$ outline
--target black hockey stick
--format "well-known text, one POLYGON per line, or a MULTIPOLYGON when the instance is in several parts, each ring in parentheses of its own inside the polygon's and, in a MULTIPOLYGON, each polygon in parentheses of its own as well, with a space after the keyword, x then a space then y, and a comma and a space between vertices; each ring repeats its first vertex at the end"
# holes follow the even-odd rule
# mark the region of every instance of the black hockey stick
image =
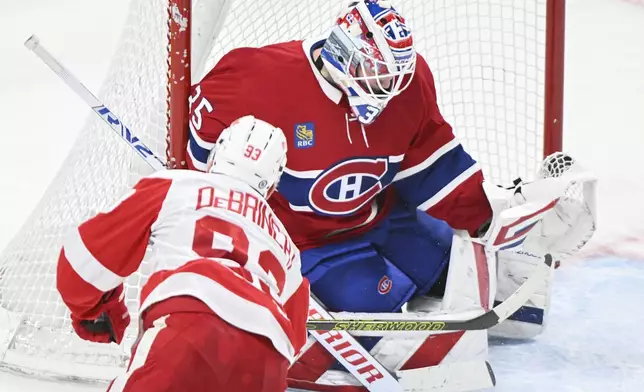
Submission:
POLYGON ((448 331, 471 330, 483 330, 491 328, 508 318, 522 307, 537 290, 540 282, 550 274, 554 264, 550 254, 546 254, 543 263, 539 264, 532 274, 511 296, 489 311, 477 317, 467 320, 421 319, 416 320, 410 319, 373 320, 359 319, 311 320, 307 321, 307 329, 326 331, 330 330, 349 331, 380 331, 384 332, 393 331, 448 331))

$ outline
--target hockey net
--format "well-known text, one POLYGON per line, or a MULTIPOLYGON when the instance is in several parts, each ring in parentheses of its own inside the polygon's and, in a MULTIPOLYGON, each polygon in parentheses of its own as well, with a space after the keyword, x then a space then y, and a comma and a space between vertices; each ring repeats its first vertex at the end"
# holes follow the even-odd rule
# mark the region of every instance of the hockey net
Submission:
MULTIPOLYGON (((507 183, 517 177, 533 178, 543 156, 561 147, 564 0, 400 0, 397 7, 414 31, 417 49, 427 60, 435 75, 441 111, 472 155, 480 161, 488 178, 498 183, 507 183)), ((55 288, 56 261, 64 235, 83 220, 108 207, 143 175, 151 173, 149 167, 97 119, 91 117, 45 195, 18 234, 0 256, 0 367, 38 375, 99 381, 110 379, 127 362, 129 349, 137 333, 138 291, 147 275, 145 262, 137 273, 127 280, 125 298, 134 318, 122 346, 93 344, 79 340, 72 331, 68 313, 55 288)), ((257 46, 318 35, 328 28, 341 5, 331 6, 324 0, 274 0, 269 2, 246 0, 194 0, 191 16, 185 6, 190 0, 132 0, 128 18, 118 49, 99 97, 157 154, 164 156, 170 139, 168 156, 173 165, 181 166, 186 134, 178 126, 168 135, 168 123, 181 124, 185 119, 185 93, 190 77, 176 74, 177 65, 192 71, 192 81, 196 82, 228 50, 242 46, 257 46), (187 27, 188 17, 192 26, 192 60, 189 68, 181 55, 189 52, 179 46, 169 47, 169 41, 187 27)))

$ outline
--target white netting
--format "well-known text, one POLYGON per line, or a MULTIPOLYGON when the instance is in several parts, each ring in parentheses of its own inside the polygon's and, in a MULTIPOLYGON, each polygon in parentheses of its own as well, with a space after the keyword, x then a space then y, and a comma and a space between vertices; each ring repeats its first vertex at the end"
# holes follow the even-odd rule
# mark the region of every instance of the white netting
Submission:
MULTIPOLYGON (((51 371, 77 374, 78 368, 69 368, 65 363, 96 364, 110 366, 122 364, 126 357, 116 346, 84 343, 73 334, 68 312, 55 289, 56 262, 62 238, 72 227, 114 203, 141 175, 152 173, 151 169, 97 117, 91 116, 47 192, 20 231, 0 257, 0 338, 7 321, 2 309, 23 315, 17 332, 9 342, 6 357, 2 358, 3 347, 0 339, 0 362, 10 363, 17 362, 17 366, 24 367, 24 358, 14 359, 14 355, 24 354, 34 358, 46 358, 62 369, 51 371)), ((167 8, 165 0, 132 1, 129 17, 116 54, 109 69, 105 85, 98 94, 107 106, 160 156, 165 155, 167 27, 167 8), (146 17, 142 24, 142 14, 146 17)), ((136 290, 128 290, 131 308, 136 309, 136 290)), ((141 285, 141 276, 137 274, 128 281, 134 287, 141 285)), ((27 367, 39 365, 36 359, 26 362, 27 367)))
MULTIPOLYGON (((440 105, 444 114, 473 156, 481 162, 488 177, 504 184, 519 176, 531 178, 541 159, 543 138, 545 28, 546 0, 399 0, 398 8, 406 17, 414 32, 418 50, 427 60, 435 75, 440 105)), ((107 380, 113 374, 105 369, 122 366, 127 356, 126 351, 112 345, 88 344, 73 336, 67 312, 54 287, 55 264, 63 235, 78 223, 111 204, 149 168, 98 120, 92 116, 53 183, 18 235, 0 257, 0 366, 31 368, 42 374, 45 366, 52 373, 107 380), (11 334, 13 317, 20 316, 17 333, 11 334), (84 370, 81 365, 98 365, 103 367, 84 370), (40 366, 40 359, 47 360, 47 365, 40 366), (70 370, 64 363, 75 363, 70 370)), ((132 0, 129 18, 105 85, 98 96, 160 156, 165 156, 167 25, 167 0, 132 0)), ((327 28, 343 2, 331 5, 327 0, 283 0, 263 1, 241 0, 200 0, 193 9, 193 19, 202 18, 196 42, 207 43, 212 29, 219 32, 206 63, 206 71, 228 50, 241 46, 256 46, 317 35, 327 28)), ((136 310, 138 289, 146 275, 144 271, 128 279, 127 291, 128 307, 136 310)), ((136 332, 136 314, 126 337, 130 343, 136 332)), ((204 74, 193 59, 193 79, 204 74)))

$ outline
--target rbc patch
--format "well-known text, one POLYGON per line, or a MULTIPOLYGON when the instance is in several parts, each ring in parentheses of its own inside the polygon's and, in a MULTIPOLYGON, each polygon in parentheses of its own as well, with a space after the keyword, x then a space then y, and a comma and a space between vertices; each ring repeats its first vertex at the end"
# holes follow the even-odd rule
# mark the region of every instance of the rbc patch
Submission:
POLYGON ((295 124, 294 128, 295 138, 295 147, 299 149, 312 148, 315 144, 315 131, 313 122, 303 123, 295 124))

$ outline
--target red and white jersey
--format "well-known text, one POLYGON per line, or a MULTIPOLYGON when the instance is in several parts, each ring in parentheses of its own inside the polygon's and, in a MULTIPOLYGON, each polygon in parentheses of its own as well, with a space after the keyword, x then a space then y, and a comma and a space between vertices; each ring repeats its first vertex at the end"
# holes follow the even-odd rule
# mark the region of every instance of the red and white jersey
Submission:
POLYGON ((149 246, 148 260, 151 275, 141 290, 141 311, 160 301, 177 296, 193 296, 200 300, 225 321, 243 330, 270 338, 277 350, 291 361, 305 342, 309 292, 308 282, 302 278, 299 251, 264 199, 245 183, 227 176, 182 170, 160 172, 141 179, 130 194, 109 211, 98 215, 82 224, 66 238, 59 260, 57 280, 58 289, 72 313, 82 318, 93 319, 100 314, 99 304, 103 294, 119 286, 127 276, 137 271, 149 246))

